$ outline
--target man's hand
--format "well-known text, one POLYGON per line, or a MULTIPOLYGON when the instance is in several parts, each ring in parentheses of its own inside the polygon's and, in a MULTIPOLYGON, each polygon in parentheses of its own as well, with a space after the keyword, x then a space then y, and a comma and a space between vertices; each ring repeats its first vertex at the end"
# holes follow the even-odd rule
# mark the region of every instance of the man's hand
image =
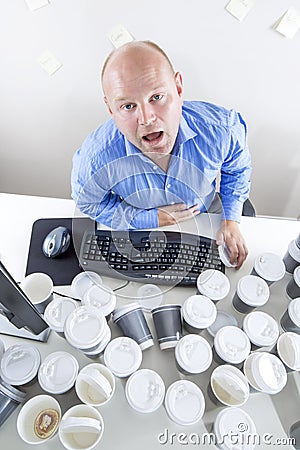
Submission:
POLYGON ((170 205, 161 207, 157 209, 158 213, 158 223, 159 227, 162 226, 172 225, 192 218, 200 213, 199 209, 199 205, 195 205, 187 209, 186 204, 180 203, 178 204, 170 205))
POLYGON ((242 265, 246 258, 248 254, 248 250, 244 239, 240 231, 238 223, 234 221, 228 220, 223 220, 220 229, 217 234, 216 242, 218 246, 225 242, 231 255, 230 259, 230 263, 233 264, 237 261, 237 265, 236 268, 239 269, 242 265))

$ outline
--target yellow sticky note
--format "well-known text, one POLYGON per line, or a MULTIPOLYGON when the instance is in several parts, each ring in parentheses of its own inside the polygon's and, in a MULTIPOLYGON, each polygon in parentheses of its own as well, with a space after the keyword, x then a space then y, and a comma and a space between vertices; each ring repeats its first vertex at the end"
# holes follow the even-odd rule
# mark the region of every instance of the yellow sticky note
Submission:
POLYGON ((236 18, 241 21, 244 19, 253 7, 255 3, 255 0, 232 0, 226 5, 225 9, 236 18))
POLYGON ((107 36, 115 48, 117 48, 126 43, 134 40, 133 36, 132 36, 126 28, 122 25, 117 25, 111 30, 107 33, 107 36))
POLYGON ((31 11, 33 11, 44 6, 50 5, 48 0, 25 0, 26 3, 28 7, 31 11))
POLYGON ((44 51, 38 58, 38 62, 45 71, 50 75, 54 74, 61 66, 62 68, 62 63, 59 61, 57 59, 53 54, 48 51, 44 51))
POLYGON ((275 27, 276 31, 289 38, 293 38, 299 29, 300 27, 300 11, 293 7, 290 7, 283 16, 280 20, 275 27))

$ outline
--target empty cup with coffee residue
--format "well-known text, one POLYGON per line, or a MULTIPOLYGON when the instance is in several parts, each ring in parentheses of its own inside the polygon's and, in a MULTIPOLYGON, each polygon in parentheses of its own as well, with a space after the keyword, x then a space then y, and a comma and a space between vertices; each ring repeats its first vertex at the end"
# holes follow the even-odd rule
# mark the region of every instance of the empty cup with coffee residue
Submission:
POLYGON ((216 405, 241 406, 249 399, 249 386, 248 381, 243 373, 237 368, 228 364, 227 364, 216 367, 213 371, 210 378, 210 382, 208 386, 208 394, 210 398, 216 405))
POLYGON ((78 374, 75 385, 76 392, 80 400, 84 403, 93 406, 101 406, 107 403, 112 397, 115 391, 115 377, 108 367, 99 363, 92 363, 82 368, 78 374))

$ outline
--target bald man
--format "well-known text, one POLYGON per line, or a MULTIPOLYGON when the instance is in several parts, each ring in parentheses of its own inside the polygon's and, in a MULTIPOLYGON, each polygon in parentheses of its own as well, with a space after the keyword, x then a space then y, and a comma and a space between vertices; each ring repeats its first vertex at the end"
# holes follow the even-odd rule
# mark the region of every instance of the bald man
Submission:
POLYGON ((215 207, 218 198, 215 194, 217 176, 221 173, 220 185, 222 224, 217 236, 217 243, 226 242, 231 254, 231 263, 237 260, 239 269, 247 255, 247 246, 239 228, 243 204, 249 195, 251 166, 246 139, 246 125, 238 113, 210 103, 183 100, 183 85, 181 73, 175 72, 169 59, 162 49, 151 41, 133 41, 113 51, 104 62, 101 77, 104 100, 111 118, 89 135, 73 158, 72 185, 72 195, 79 209, 95 220, 115 229, 155 228, 187 220, 203 212, 216 212, 215 207))

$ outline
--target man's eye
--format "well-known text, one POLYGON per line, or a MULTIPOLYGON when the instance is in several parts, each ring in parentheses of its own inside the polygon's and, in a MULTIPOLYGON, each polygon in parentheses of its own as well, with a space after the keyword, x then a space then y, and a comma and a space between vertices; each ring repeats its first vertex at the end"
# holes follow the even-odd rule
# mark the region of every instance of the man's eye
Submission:
POLYGON ((121 108, 127 111, 129 111, 134 108, 132 107, 135 105, 131 104, 127 104, 125 105, 121 108))
POLYGON ((161 94, 157 94, 155 95, 151 98, 155 101, 162 99, 163 96, 161 94))

